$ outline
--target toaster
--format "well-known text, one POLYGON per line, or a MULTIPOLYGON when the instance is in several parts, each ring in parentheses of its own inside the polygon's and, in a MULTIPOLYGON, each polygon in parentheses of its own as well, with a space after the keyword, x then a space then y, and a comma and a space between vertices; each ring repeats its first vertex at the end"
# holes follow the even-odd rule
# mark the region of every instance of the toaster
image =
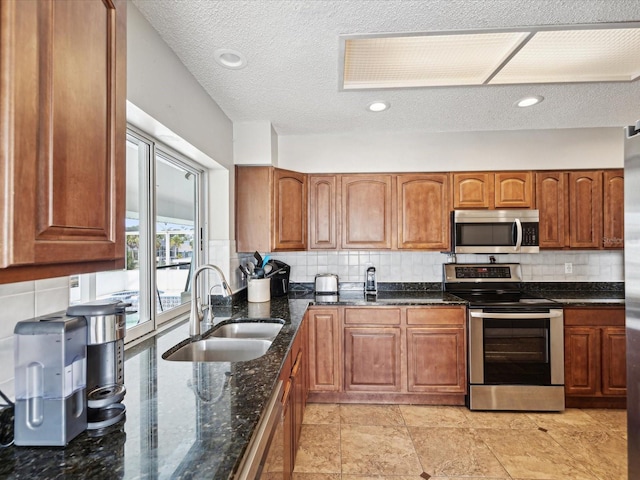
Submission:
POLYGON ((338 275, 334 274, 317 274, 315 277, 315 294, 338 294, 338 275))

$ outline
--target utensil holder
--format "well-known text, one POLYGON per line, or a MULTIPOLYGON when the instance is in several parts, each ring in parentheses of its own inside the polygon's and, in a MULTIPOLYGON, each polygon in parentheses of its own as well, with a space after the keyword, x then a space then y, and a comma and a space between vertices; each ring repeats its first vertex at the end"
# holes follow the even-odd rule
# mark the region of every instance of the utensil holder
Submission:
POLYGON ((256 303, 263 302, 270 302, 270 296, 271 282, 270 278, 248 278, 248 301, 256 303))

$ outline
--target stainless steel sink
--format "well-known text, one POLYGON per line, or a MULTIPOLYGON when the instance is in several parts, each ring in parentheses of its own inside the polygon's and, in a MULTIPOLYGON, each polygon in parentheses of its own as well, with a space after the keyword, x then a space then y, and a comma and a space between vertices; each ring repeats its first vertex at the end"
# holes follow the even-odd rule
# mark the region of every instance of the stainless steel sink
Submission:
POLYGON ((208 338, 187 344, 168 356, 163 355, 164 359, 171 361, 206 362, 235 362, 252 360, 264 355, 272 344, 270 340, 260 339, 218 338, 208 338))
POLYGON ((242 339, 266 339, 273 340, 282 328, 284 321, 280 319, 260 319, 260 321, 255 321, 258 319, 240 319, 240 322, 226 324, 221 326, 214 331, 211 336, 216 337, 242 339))

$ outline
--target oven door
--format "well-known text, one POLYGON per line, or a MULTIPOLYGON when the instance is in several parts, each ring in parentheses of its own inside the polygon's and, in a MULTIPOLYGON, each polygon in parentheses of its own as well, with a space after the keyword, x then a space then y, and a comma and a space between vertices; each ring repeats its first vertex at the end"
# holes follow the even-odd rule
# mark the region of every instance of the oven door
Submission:
POLYGON ((468 405, 470 409, 489 410, 560 411, 564 409, 564 356, 563 313, 561 309, 548 309, 544 311, 519 309, 512 311, 493 311, 489 308, 469 310, 469 390, 468 405))

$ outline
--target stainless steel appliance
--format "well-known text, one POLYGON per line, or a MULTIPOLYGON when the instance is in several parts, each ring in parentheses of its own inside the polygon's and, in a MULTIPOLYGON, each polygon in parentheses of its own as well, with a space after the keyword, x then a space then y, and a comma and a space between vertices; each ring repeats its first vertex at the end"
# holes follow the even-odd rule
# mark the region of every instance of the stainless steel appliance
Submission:
POLYGON ((564 411, 564 362, 563 311, 561 305, 551 300, 525 293, 521 287, 522 276, 520 264, 444 264, 444 290, 468 301, 468 357, 469 387, 467 403, 471 410, 564 411))
POLYGON ((83 304, 70 306, 67 311, 67 315, 74 317, 85 317, 87 326, 86 348, 87 354, 86 387, 87 397, 87 428, 91 430, 100 429, 114 424, 124 418, 125 408, 121 402, 126 392, 124 381, 124 343, 126 314, 125 310, 128 304, 117 301, 99 300, 83 304))
POLYGON ((452 252, 459 253, 539 253, 539 210, 456 210, 451 213, 452 239, 452 252))
POLYGON ((627 404, 628 438, 628 479, 640 478, 640 415, 640 121, 634 126, 630 126, 626 128, 624 175, 624 210, 625 248, 624 252, 625 262, 625 294, 627 357, 627 404))
POLYGON ((317 274, 315 277, 315 293, 321 295, 337 295, 339 291, 339 284, 338 275, 334 274, 327 273, 325 274, 317 274))
POLYGON ((62 316, 52 316, 17 322, 14 330, 15 382, 15 444, 19 446, 64 446, 87 428, 87 406, 85 398, 86 371, 86 325, 84 320, 62 316))

